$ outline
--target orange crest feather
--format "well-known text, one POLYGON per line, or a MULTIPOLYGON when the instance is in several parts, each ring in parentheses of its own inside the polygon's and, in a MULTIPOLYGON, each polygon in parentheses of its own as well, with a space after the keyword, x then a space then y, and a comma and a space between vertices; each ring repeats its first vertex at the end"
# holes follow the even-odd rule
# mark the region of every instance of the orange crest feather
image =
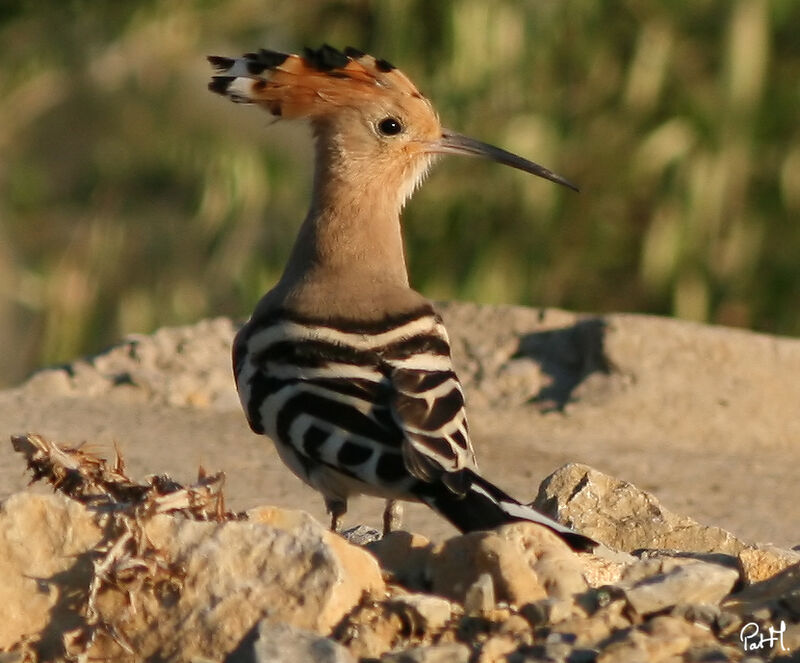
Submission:
POLYGON ((288 119, 303 117, 319 117, 331 112, 336 107, 357 105, 361 102, 385 94, 404 94, 418 98, 423 97, 407 76, 388 62, 348 47, 342 52, 326 44, 317 50, 305 49, 303 56, 288 54, 262 49, 256 53, 248 53, 240 58, 209 56, 209 61, 218 72, 209 83, 209 89, 240 103, 257 103, 276 116, 288 119))

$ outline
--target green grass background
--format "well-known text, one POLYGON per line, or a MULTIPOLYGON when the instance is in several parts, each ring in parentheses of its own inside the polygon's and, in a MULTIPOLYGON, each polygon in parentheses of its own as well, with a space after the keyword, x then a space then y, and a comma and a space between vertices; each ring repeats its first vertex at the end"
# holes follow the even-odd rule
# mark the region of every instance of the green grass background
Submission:
POLYGON ((306 45, 354 45, 402 67, 434 102, 445 125, 528 156, 580 184, 580 195, 507 168, 467 159, 444 158, 403 215, 412 281, 427 296, 597 311, 644 311, 798 336, 800 330, 800 4, 794 0, 491 0, 274 1, 270 0, 0 1, 0 384, 12 384, 37 367, 99 350, 126 334, 222 314, 244 317, 279 275, 308 201, 311 155, 305 126, 280 123, 270 127, 267 115, 207 93, 207 54, 235 55, 261 46, 294 52, 306 45))

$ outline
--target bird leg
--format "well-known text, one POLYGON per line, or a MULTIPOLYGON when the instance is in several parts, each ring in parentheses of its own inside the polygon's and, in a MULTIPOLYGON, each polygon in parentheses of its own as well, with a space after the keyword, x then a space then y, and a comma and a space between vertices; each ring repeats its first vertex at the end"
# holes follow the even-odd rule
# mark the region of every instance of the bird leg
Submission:
POLYGON ((398 530, 402 526, 403 507, 400 501, 390 499, 386 501, 386 505, 383 516, 383 535, 385 536, 394 530, 398 530))
POLYGON ((330 530, 334 532, 339 533, 341 525, 341 520, 347 511, 347 504, 346 500, 342 500, 331 498, 325 498, 326 511, 331 515, 331 519, 330 530))

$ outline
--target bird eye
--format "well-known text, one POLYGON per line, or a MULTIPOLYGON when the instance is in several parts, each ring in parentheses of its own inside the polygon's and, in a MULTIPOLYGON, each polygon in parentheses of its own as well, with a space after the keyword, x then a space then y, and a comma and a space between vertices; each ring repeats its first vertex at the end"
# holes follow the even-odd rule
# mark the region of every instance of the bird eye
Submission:
POLYGON ((403 131, 403 127, 399 120, 392 117, 388 117, 378 122, 378 130, 383 134, 389 136, 397 135, 403 131))

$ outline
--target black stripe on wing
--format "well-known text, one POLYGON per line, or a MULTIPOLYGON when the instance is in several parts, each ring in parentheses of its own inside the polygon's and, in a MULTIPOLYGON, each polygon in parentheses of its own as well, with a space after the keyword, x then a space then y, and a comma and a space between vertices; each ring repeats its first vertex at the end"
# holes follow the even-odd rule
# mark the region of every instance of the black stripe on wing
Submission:
MULTIPOLYGON (((394 370, 391 376, 392 384, 395 389, 392 406, 398 418, 405 425, 421 431, 435 433, 451 422, 464 420, 464 399, 457 376, 452 370, 432 371, 399 368, 394 370), (448 390, 439 389, 449 381, 453 387, 448 390), (436 390, 445 391, 441 394, 431 394, 436 390)), ((468 441, 460 434, 455 440, 462 449, 468 449, 468 441)))
POLYGON ((375 462, 374 471, 377 479, 385 483, 397 483, 411 479, 400 451, 405 436, 391 417, 376 420, 372 415, 383 410, 376 408, 366 414, 350 404, 316 393, 304 391, 305 383, 295 382, 298 392, 287 399, 280 408, 277 417, 277 436, 280 443, 288 445, 302 461, 304 467, 314 468, 308 463, 315 463, 360 480, 368 480, 361 469, 376 454, 380 454, 375 462), (301 416, 309 417, 312 423, 305 430, 301 440, 293 439, 291 433, 292 424, 301 416), (335 460, 325 453, 327 444, 331 443, 333 431, 338 435, 344 433, 345 438, 336 451, 335 460))
POLYGON ((348 440, 343 443, 337 454, 337 463, 349 466, 357 466, 363 464, 370 459, 376 448, 348 440))
POLYGON ((394 389, 392 401, 392 413, 405 435, 406 440, 403 446, 403 454, 407 467, 412 474, 423 481, 430 482, 438 481, 443 474, 456 472, 465 467, 475 467, 474 456, 466 434, 466 425, 463 394, 453 370, 435 371, 398 368, 392 372, 391 378, 394 389))
POLYGON ((235 335, 232 350, 232 365, 233 373, 238 383, 238 378, 248 354, 247 344, 247 340, 241 330, 235 335))
POLYGON ((249 389, 246 407, 246 413, 249 425, 254 432, 261 435, 265 432, 260 409, 266 399, 290 383, 285 380, 269 377, 258 370, 249 380, 249 389))
POLYGON ((321 449, 327 441, 329 437, 329 433, 325 430, 317 426, 312 424, 308 428, 303 435, 302 449, 306 456, 314 459, 319 458, 321 449))
POLYGON ((388 403, 391 390, 388 380, 375 381, 364 378, 338 378, 319 377, 303 380, 304 384, 315 385, 339 394, 356 397, 374 404, 388 403))
MULTIPOLYGON (((303 436, 303 448, 299 449, 293 445, 288 445, 288 449, 296 458, 304 469, 306 476, 310 476, 324 467, 357 480, 365 480, 358 472, 359 467, 372 457, 376 450, 362 444, 351 441, 345 441, 338 453, 335 463, 331 463, 320 456, 320 451, 331 435, 322 429, 312 425, 303 436)), ((383 452, 376 465, 376 476, 385 483, 396 483, 409 480, 409 475, 405 468, 400 453, 383 452)))
POLYGON ((376 353, 370 350, 364 350, 329 341, 313 339, 289 339, 275 342, 253 355, 253 360, 256 365, 263 366, 269 362, 278 362, 293 365, 302 368, 318 368, 325 367, 332 363, 346 364, 358 366, 376 366, 380 365, 380 359, 376 353))
POLYGON ((413 444, 424 446, 429 450, 438 458, 444 461, 443 465, 446 467, 453 467, 456 463, 458 459, 458 453, 454 447, 447 438, 440 436, 425 436, 414 433, 413 438, 413 444))
POLYGON ((427 400, 424 395, 416 396, 403 391, 398 392, 395 397, 394 408, 398 415, 405 424, 419 430, 433 432, 440 430, 450 422, 463 416, 464 399, 460 389, 454 384, 452 389, 445 394, 427 400))
POLYGON ((406 359, 416 355, 427 354, 438 356, 449 356, 450 352, 450 348, 447 340, 438 335, 431 333, 420 334, 388 344, 379 350, 381 358, 388 362, 406 359))
POLYGON ((326 422, 331 426, 348 432, 353 435, 364 437, 373 440, 379 445, 401 447, 403 436, 397 425, 389 428, 383 426, 368 415, 360 411, 351 405, 317 394, 306 391, 298 384, 299 392, 290 397, 281 407, 277 416, 276 431, 280 440, 285 443, 291 443, 290 428, 297 418, 304 415, 319 422, 326 422))
POLYGON ((405 462, 400 453, 382 453, 376 465, 376 475, 382 481, 388 483, 395 483, 409 478, 410 474, 405 462))

